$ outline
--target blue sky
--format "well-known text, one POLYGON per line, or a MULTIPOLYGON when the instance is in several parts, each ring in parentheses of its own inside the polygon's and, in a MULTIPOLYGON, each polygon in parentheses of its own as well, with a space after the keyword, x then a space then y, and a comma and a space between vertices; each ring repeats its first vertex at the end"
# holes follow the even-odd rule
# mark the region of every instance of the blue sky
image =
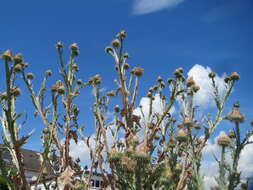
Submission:
MULTIPOLYGON (((145 73, 142 79, 139 98, 144 95, 148 88, 155 83, 156 78, 159 74, 165 78, 169 78, 176 67, 183 67, 187 73, 196 64, 209 67, 220 75, 236 71, 242 76, 229 103, 230 107, 234 101, 240 100, 243 111, 247 117, 248 121, 253 117, 252 109, 253 103, 252 99, 253 95, 252 85, 253 79, 252 73, 253 67, 253 0, 155 0, 84 0, 69 1, 65 0, 50 0, 36 1, 32 0, 20 1, 9 0, 1 2, 0 19, 1 17, 0 53, 9 47, 15 52, 22 52, 30 66, 29 70, 34 72, 37 78, 37 86, 44 71, 51 68, 56 75, 52 78, 51 83, 57 79, 57 56, 54 44, 60 40, 67 46, 73 42, 77 42, 80 47, 81 53, 77 61, 80 68, 79 76, 84 80, 95 74, 100 73, 103 79, 105 89, 111 89, 115 87, 113 81, 116 77, 113 60, 104 53, 104 49, 120 29, 126 29, 128 33, 126 47, 131 57, 129 63, 133 66, 141 66, 145 68, 145 73)), ((31 104, 27 96, 27 91, 23 91, 24 96, 18 101, 19 109, 28 111, 29 124, 25 127, 24 132, 30 131, 32 128, 36 128, 35 135, 27 145, 28 148, 40 150, 39 142, 40 130, 43 126, 38 117, 34 119, 31 110, 31 104)), ((90 107, 92 99, 90 89, 86 89, 81 93, 86 94, 79 103, 83 112, 82 120, 88 128, 93 124, 90 112, 90 107)), ((0 69, 3 70, 2 63, 0 69)), ((4 88, 1 84, 0 89, 4 88)), ((0 75, 1 81, 3 76, 0 75)))

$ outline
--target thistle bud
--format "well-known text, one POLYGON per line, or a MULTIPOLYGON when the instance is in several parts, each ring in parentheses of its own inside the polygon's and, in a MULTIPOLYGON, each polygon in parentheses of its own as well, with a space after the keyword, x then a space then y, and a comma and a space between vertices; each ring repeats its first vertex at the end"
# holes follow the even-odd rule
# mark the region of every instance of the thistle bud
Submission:
POLYGON ((187 137, 188 139, 187 135, 188 135, 186 130, 181 130, 183 129, 179 130, 178 135, 177 133, 176 140, 178 140, 179 142, 183 142, 187 141, 187 137))
POLYGON ((194 79, 192 78, 194 77, 190 77, 187 81, 187 87, 190 87, 194 85, 195 83, 194 79))
POLYGON ((58 92, 60 94, 64 94, 65 92, 65 90, 64 83, 59 80, 60 81, 57 81, 55 85, 53 85, 51 89, 53 93, 54 92, 58 92))
POLYGON ((161 82, 160 85, 161 88, 165 88, 165 83, 163 82, 161 82))
POLYGON ((224 134, 225 135, 222 135, 219 137, 217 143, 218 141, 218 145, 223 146, 225 147, 230 145, 231 141, 231 140, 228 135, 224 134))
POLYGON ((240 75, 236 72, 232 72, 230 76, 231 80, 236 81, 240 79, 240 75))
POLYGON ((232 139, 233 139, 237 136, 236 135, 234 130, 230 130, 228 134, 228 136, 232 139))
POLYGON ((45 72, 46 76, 51 76, 52 75, 52 71, 50 70, 48 70, 45 72))
POLYGON ((177 68, 174 72, 174 76, 175 74, 176 78, 180 78, 184 75, 182 75, 183 73, 183 69, 182 68, 177 68))
POLYGON ((117 39, 116 39, 112 41, 112 46, 116 48, 119 48, 121 45, 120 41, 117 39))
POLYGON ((142 76, 144 71, 144 69, 140 67, 135 67, 132 72, 134 72, 132 73, 138 77, 142 76))
POLYGON ((21 53, 17 53, 14 57, 14 62, 17 64, 23 62, 23 55, 21 53))
POLYGON ((117 105, 114 107, 114 111, 117 113, 120 112, 120 108, 119 105, 117 105))
POLYGON ((153 85, 153 90, 156 91, 157 91, 159 87, 156 85, 154 87, 153 85))
POLYGON ((8 97, 6 92, 2 92, 1 94, 0 92, 0 100, 6 100, 7 98, 8 97))
POLYGON ((225 117, 226 119, 232 121, 230 122, 235 122, 242 123, 244 120, 244 116, 240 111, 240 105, 239 103, 235 103, 233 108, 231 112, 225 117))
POLYGON ((210 72, 208 76, 210 76, 208 77, 212 79, 216 77, 216 73, 214 72, 210 72))
POLYGON ((2 55, 2 59, 4 59, 6 61, 12 61, 13 55, 12 56, 12 51, 8 49, 8 50, 5 51, 2 55))
POLYGON ((118 36, 121 40, 122 39, 126 38, 127 34, 125 30, 121 30, 117 35, 117 38, 118 36))
POLYGON ((129 69, 130 65, 126 63, 124 64, 124 68, 125 70, 129 69))
POLYGON ((79 68, 77 64, 73 64, 72 67, 73 71, 78 72, 79 70, 79 68))
POLYGON ((128 53, 124 53, 123 57, 126 59, 130 58, 129 57, 129 54, 128 53))
POLYGON ((162 77, 160 76, 157 77, 157 82, 159 82, 159 83, 163 81, 162 77))
POLYGON ((197 93, 200 89, 200 87, 198 85, 194 85, 192 88, 193 92, 197 93))
POLYGON ((78 43, 74 43, 70 45, 70 49, 72 53, 73 56, 78 56, 79 54, 79 48, 77 44, 78 43))
POLYGON ((170 85, 172 82, 175 82, 175 79, 173 78, 168 78, 167 81, 170 85))
POLYGON ((27 72, 26 77, 28 80, 33 80, 34 78, 34 74, 32 73, 28 73, 27 72))
POLYGON ((17 87, 13 87, 12 89, 11 87, 11 94, 15 97, 17 97, 21 95, 21 89, 17 87))
POLYGON ((20 64, 16 64, 13 69, 15 73, 16 72, 18 73, 21 72, 22 72, 23 68, 24 67, 20 64))
POLYGON ((224 79, 224 82, 227 83, 230 81, 231 81, 231 77, 230 76, 226 76, 224 79))
POLYGON ((106 93, 106 95, 110 97, 111 97, 115 96, 116 92, 115 94, 115 90, 114 92, 113 90, 106 93))
POLYGON ((148 92, 147 96, 148 98, 152 98, 152 93, 150 92, 148 92))
POLYGON ((176 140, 172 137, 170 137, 168 141, 168 146, 172 148, 174 148, 176 145, 176 140))
POLYGON ((81 79, 79 79, 76 81, 77 85, 82 85, 83 83, 81 79))
POLYGON ((59 50, 63 48, 63 43, 61 42, 57 42, 56 45, 56 49, 59 50))
POLYGON ((109 54, 112 54, 113 52, 113 48, 110 46, 109 46, 105 48, 105 52, 109 54))
POLYGON ((187 127, 193 127, 194 123, 190 117, 186 116, 183 121, 183 125, 187 127))

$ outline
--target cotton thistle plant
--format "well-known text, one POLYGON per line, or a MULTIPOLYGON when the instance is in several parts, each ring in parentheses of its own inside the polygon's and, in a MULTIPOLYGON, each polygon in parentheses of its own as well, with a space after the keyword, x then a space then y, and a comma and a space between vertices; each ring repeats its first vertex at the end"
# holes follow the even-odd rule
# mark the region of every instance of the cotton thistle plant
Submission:
MULTIPOLYGON (((219 174, 221 176, 217 180, 219 188, 222 189, 232 190, 236 188, 241 183, 242 186, 245 186, 246 184, 242 182, 241 175, 241 171, 238 170, 238 165, 240 157, 240 155, 243 149, 248 145, 253 143, 253 141, 250 141, 250 138, 253 134, 253 129, 252 125, 243 138, 241 135, 241 128, 240 124, 244 122, 245 118, 245 116, 241 113, 240 109, 240 105, 238 102, 234 104, 232 109, 230 113, 226 116, 225 115, 225 119, 229 120, 234 126, 229 132, 228 134, 223 135, 218 138, 218 143, 222 148, 221 155, 221 159, 222 160, 218 161, 219 165, 219 174), (227 155, 227 153, 231 153, 231 154, 232 161, 230 165, 225 159, 225 155, 227 155)), ((236 73, 232 73, 231 76, 235 79, 239 79, 239 75, 236 73)))
MULTIPOLYGON (((225 106, 235 84, 240 78, 239 74, 235 72, 224 78, 226 89, 224 94, 220 93, 216 81, 216 73, 210 72, 209 76, 217 112, 212 117, 210 113, 202 118, 197 117, 198 108, 194 103, 194 96, 199 92, 200 88, 193 78, 185 78, 183 69, 178 67, 167 81, 162 77, 158 76, 155 84, 148 89, 146 96, 149 103, 147 114, 137 103, 138 92, 141 79, 144 74, 144 69, 138 66, 132 67, 129 63, 129 54, 125 51, 124 44, 127 34, 123 29, 105 50, 114 59, 117 76, 115 89, 102 93, 102 78, 98 73, 85 82, 77 78, 78 66, 75 60, 80 53, 78 45, 74 43, 70 45, 70 57, 68 63, 64 61, 63 55, 64 45, 60 41, 56 45, 56 49, 59 55, 59 62, 61 79, 56 81, 50 88, 51 96, 51 102, 47 101, 46 91, 47 81, 52 74, 51 70, 46 71, 40 88, 37 93, 33 85, 35 76, 24 69, 28 66, 24 62, 21 54, 13 56, 10 50, 3 53, 2 57, 9 67, 9 62, 14 62, 13 73, 21 73, 31 96, 35 109, 35 113, 40 116, 45 126, 42 131, 43 157, 41 172, 37 179, 35 189, 39 183, 44 183, 45 189, 49 186, 43 181, 47 176, 42 172, 48 162, 56 177, 56 183, 60 189, 90 189, 93 174, 99 172, 103 179, 103 188, 142 190, 161 190, 165 189, 172 190, 203 190, 203 177, 200 173, 200 168, 203 150, 208 140, 224 119, 228 119, 235 124, 235 128, 226 138, 220 139, 219 144, 226 150, 231 150, 234 160, 233 166, 229 170, 229 185, 225 180, 228 167, 224 158, 220 163, 222 180, 217 184, 228 186, 234 189, 239 183, 233 174, 238 173, 237 168, 239 156, 243 147, 250 143, 249 138, 252 134, 251 129, 242 140, 238 132, 240 122, 244 121, 244 116, 240 113, 238 103, 226 118, 223 113, 225 106), (92 107, 95 121, 95 135, 88 137, 84 136, 84 132, 78 121, 80 111, 74 99, 80 95, 80 90, 86 86, 92 87, 95 100, 92 107), (90 167, 84 170, 79 167, 79 162, 72 160, 70 153, 70 143, 72 139, 76 144, 81 140, 86 144, 90 152, 90 167), (153 106, 158 97, 162 109, 158 114, 153 106), (177 106, 181 109, 178 116, 171 114, 172 109, 177 106), (78 181, 73 177, 82 171, 82 181, 78 181), (114 118, 108 118, 108 112, 114 108, 114 118)), ((18 87, 11 83, 8 91, 1 93, 1 103, 14 102, 9 100, 9 94, 16 98, 20 95, 21 91, 18 87)), ((7 128, 8 132, 13 128, 7 128)), ((5 121, 3 126, 7 125, 5 121)), ((22 174, 18 176, 22 178, 22 174)))
MULTIPOLYGON (((77 56, 79 55, 79 48, 76 43, 70 44, 70 57, 68 63, 66 64, 63 57, 64 46, 62 42, 58 42, 56 45, 56 49, 59 55, 60 74, 62 79, 55 82, 55 83, 51 88, 51 97, 52 103, 45 107, 46 89, 46 85, 49 78, 52 74, 51 70, 45 71, 45 77, 37 94, 35 91, 33 85, 33 75, 23 72, 23 79, 29 91, 35 108, 36 114, 40 116, 45 126, 42 132, 42 143, 44 147, 43 156, 43 161, 41 171, 46 167, 47 160, 49 160, 50 165, 55 174, 58 175, 57 182, 61 188, 74 188, 74 181, 70 181, 79 169, 70 155, 70 141, 72 140, 76 143, 78 143, 78 131, 80 128, 78 123, 79 109, 75 102, 75 98, 80 94, 80 90, 87 84, 82 82, 83 81, 77 78, 78 66, 75 61, 77 56), (60 113, 64 113, 63 117, 60 117, 60 113)), ((42 181, 43 176, 39 175, 36 186, 42 181)))
POLYGON ((94 105, 94 113, 99 133, 100 140, 103 144, 102 152, 95 155, 93 153, 96 166, 104 175, 105 183, 113 189, 174 189, 178 190, 183 189, 203 189, 203 180, 199 170, 202 157, 202 151, 206 143, 223 119, 223 111, 226 103, 232 91, 234 84, 239 78, 237 73, 232 73, 229 79, 226 79, 226 91, 224 95, 221 95, 216 83, 216 74, 213 72, 209 74, 210 82, 213 88, 214 99, 217 107, 217 113, 213 120, 209 115, 199 121, 196 117, 196 108, 193 103, 193 98, 200 88, 193 78, 185 79, 183 69, 179 68, 174 71, 174 77, 168 79, 166 84, 164 79, 160 75, 157 79, 157 83, 147 91, 147 97, 149 100, 149 107, 148 116, 145 116, 141 106, 137 107, 136 102, 138 91, 140 78, 144 73, 144 69, 140 67, 134 67, 131 71, 131 66, 128 62, 129 55, 124 49, 124 41, 126 37, 126 32, 122 31, 118 34, 116 39, 112 41, 111 46, 106 47, 105 51, 113 57, 118 78, 116 82, 117 85, 116 90, 107 92, 107 96, 101 94, 99 89, 100 83, 98 85, 91 83, 94 89, 96 101, 94 105), (115 113, 115 118, 110 123, 106 118, 110 100, 115 96, 120 96, 121 104, 114 107, 115 113), (176 118, 171 116, 170 111, 178 100, 182 106, 181 117, 176 118), (163 109, 161 113, 154 113, 153 106, 156 94, 159 96, 163 109), (112 146, 108 144, 107 130, 111 131, 113 138, 112 146), (136 115, 134 111, 138 108, 141 112, 141 115, 136 115), (111 173, 110 179, 106 179, 107 172, 111 173), (108 171, 104 168, 111 168, 108 171), (101 153, 105 152, 106 156, 101 153))
POLYGON ((22 54, 19 53, 15 55, 13 55, 11 50, 7 50, 1 54, 2 61, 5 67, 5 91, 0 93, 0 101, 2 113, 1 120, 1 125, 3 133, 2 137, 3 143, 2 149, 6 151, 10 154, 13 163, 13 167, 8 166, 3 162, 0 156, 1 163, 0 172, 1 177, 5 179, 6 182, 9 189, 18 190, 26 190, 31 189, 27 181, 25 174, 24 165, 22 156, 21 149, 31 136, 32 132, 22 137, 20 136, 20 132, 24 124, 19 124, 18 120, 21 118, 24 113, 16 113, 16 102, 21 94, 21 89, 16 86, 16 79, 27 65, 24 61, 22 54))

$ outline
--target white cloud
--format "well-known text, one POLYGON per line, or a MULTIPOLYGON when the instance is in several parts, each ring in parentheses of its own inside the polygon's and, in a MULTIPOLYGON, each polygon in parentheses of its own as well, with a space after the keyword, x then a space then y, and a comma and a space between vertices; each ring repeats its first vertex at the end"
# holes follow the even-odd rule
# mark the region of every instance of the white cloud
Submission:
POLYGON ((183 2, 185 0, 134 0, 133 11, 134 14, 145 14, 158 11, 166 8, 170 8, 175 6, 183 2))
MULTIPOLYGON (((209 73, 212 72, 211 68, 207 67, 205 68, 204 66, 196 64, 196 65, 193 66, 188 73, 188 77, 193 77, 194 81, 195 79, 196 84, 200 86, 200 90, 195 94, 194 99, 194 104, 198 106, 204 107, 208 107, 214 105, 213 95, 213 91, 211 81, 209 77, 208 76, 209 73)), ((221 95, 222 94, 225 92, 225 86, 224 79, 225 73, 222 77, 218 76, 216 76, 215 80, 217 85, 221 95)))
MULTIPOLYGON (((218 177, 218 165, 213 156, 214 155, 219 159, 220 157, 221 149, 217 144, 217 140, 220 135, 224 134, 224 131, 221 131, 219 135, 215 138, 213 142, 209 141, 207 142, 207 146, 204 148, 203 153, 203 160, 201 166, 201 172, 204 177, 205 189, 209 190, 212 187, 216 185, 215 177, 218 177)), ((242 171, 242 180, 246 180, 246 177, 252 176, 253 172, 253 167, 248 167, 253 165, 253 144, 249 144, 251 145, 248 145, 242 150, 238 166, 238 171, 242 171)), ((227 162, 231 164, 232 162, 231 155, 229 151, 227 155, 226 153, 226 158, 227 162)), ((252 142, 253 136, 249 138, 252 142)))
MULTIPOLYGON (((150 104, 150 98, 146 97, 142 97, 139 106, 143 107, 140 109, 140 107, 136 108, 133 113, 138 116, 142 117, 142 113, 143 112, 144 118, 146 120, 147 120, 149 116, 150 104), (141 112, 141 110, 143 111, 141 112)), ((162 114, 164 110, 164 105, 161 98, 159 94, 155 94, 154 99, 152 103, 152 114, 162 114)), ((171 114, 174 113, 175 109, 173 106, 170 111, 171 114)))

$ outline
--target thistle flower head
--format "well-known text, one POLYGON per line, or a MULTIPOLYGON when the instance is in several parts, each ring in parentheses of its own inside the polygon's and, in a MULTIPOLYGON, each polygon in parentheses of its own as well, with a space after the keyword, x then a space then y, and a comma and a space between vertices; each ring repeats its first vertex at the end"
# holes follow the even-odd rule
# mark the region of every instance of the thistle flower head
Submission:
POLYGON ((240 109, 240 105, 239 103, 235 103, 233 109, 232 107, 232 111, 226 116, 226 119, 232 122, 236 122, 241 123, 244 121, 244 116, 241 112, 240 109))
POLYGON ((180 131, 179 129, 178 135, 177 133, 176 140, 178 140, 179 142, 183 142, 187 141, 188 135, 186 130, 181 129, 180 131))
POLYGON ((112 41, 112 46, 115 48, 119 48, 121 45, 120 41, 117 39, 116 39, 112 41))
POLYGON ((224 79, 224 82, 227 83, 230 81, 231 81, 231 77, 230 76, 226 76, 224 79))
POLYGON ((46 76, 51 76, 52 75, 52 71, 50 70, 48 70, 45 72, 46 76))
POLYGON ((230 76, 231 80, 236 81, 240 79, 240 75, 236 72, 232 72, 230 76))
POLYGON ((78 56, 79 54, 79 48, 77 44, 78 43, 74 43, 70 45, 70 49, 73 56, 78 56))
POLYGON ((136 75, 138 77, 142 76, 144 71, 144 69, 140 67, 135 67, 132 71, 134 75, 136 75))
POLYGON ((64 84, 62 81, 58 80, 52 87, 52 89, 51 87, 52 92, 58 92, 60 94, 64 94, 65 93, 65 89, 64 84))
POLYGON ((115 105, 114 110, 116 113, 120 112, 120 108, 119 105, 115 105))
POLYGON ((121 30, 117 35, 117 37, 121 39, 125 39, 127 35, 127 34, 125 30, 121 30))
POLYGON ((200 90, 200 87, 197 85, 193 85, 192 88, 193 92, 196 93, 200 90))
POLYGON ((193 122, 192 118, 191 118, 187 116, 184 118, 184 119, 182 124, 187 127, 193 127, 194 126, 194 122, 193 122))
POLYGON ((189 77, 186 84, 188 88, 189 87, 190 87, 194 85, 195 83, 194 79, 192 78, 194 77, 190 77, 190 79, 189 77))
POLYGON ((113 52, 113 48, 111 46, 107 46, 105 49, 105 52, 109 54, 112 54, 113 52))
POLYGON ((183 69, 181 68, 177 68, 174 72, 174 74, 176 77, 177 78, 182 78, 183 76, 183 69))
POLYGON ((12 61, 13 56, 12 51, 8 49, 8 50, 5 51, 2 55, 2 59, 4 59, 6 61, 12 61))
POLYGON ((130 66, 127 62, 126 64, 125 62, 124 67, 125 70, 129 69, 130 66))
POLYGON ((11 94, 15 97, 17 97, 21 95, 21 89, 17 87, 12 87, 10 90, 11 94))
POLYGON ((32 73, 27 73, 26 76, 28 80, 33 80, 34 78, 34 74, 32 73))
POLYGON ((159 82, 159 83, 163 81, 163 78, 160 76, 157 77, 157 82, 159 82))
POLYGON ((73 71, 78 72, 79 70, 79 69, 78 65, 74 63, 72 66, 73 71))
POLYGON ((116 95, 115 91, 113 89, 112 91, 108 91, 106 94, 107 96, 112 97, 116 95))
POLYGON ((208 76, 210 76, 208 77, 212 79, 216 77, 216 73, 214 72, 210 72, 208 76))
POLYGON ((14 57, 14 62, 17 64, 23 62, 23 55, 21 53, 17 53, 14 57))
POLYGON ((218 145, 223 146, 225 147, 230 145, 231 141, 231 140, 227 134, 223 134, 225 135, 221 135, 218 139, 218 142, 217 140, 218 145))
POLYGON ((167 81, 170 85, 172 82, 175 82, 175 79, 173 78, 168 78, 167 81))
POLYGON ((23 68, 22 64, 19 63, 17 64, 13 67, 14 72, 18 73, 21 72, 22 72, 23 68))
POLYGON ((61 42, 57 42, 56 45, 56 49, 59 50, 63 48, 63 43, 61 42))
POLYGON ((129 54, 128 53, 124 53, 123 57, 126 59, 130 58, 129 57, 129 54))
POLYGON ((234 130, 230 130, 228 134, 228 136, 232 139, 233 139, 237 136, 236 135, 234 130))

